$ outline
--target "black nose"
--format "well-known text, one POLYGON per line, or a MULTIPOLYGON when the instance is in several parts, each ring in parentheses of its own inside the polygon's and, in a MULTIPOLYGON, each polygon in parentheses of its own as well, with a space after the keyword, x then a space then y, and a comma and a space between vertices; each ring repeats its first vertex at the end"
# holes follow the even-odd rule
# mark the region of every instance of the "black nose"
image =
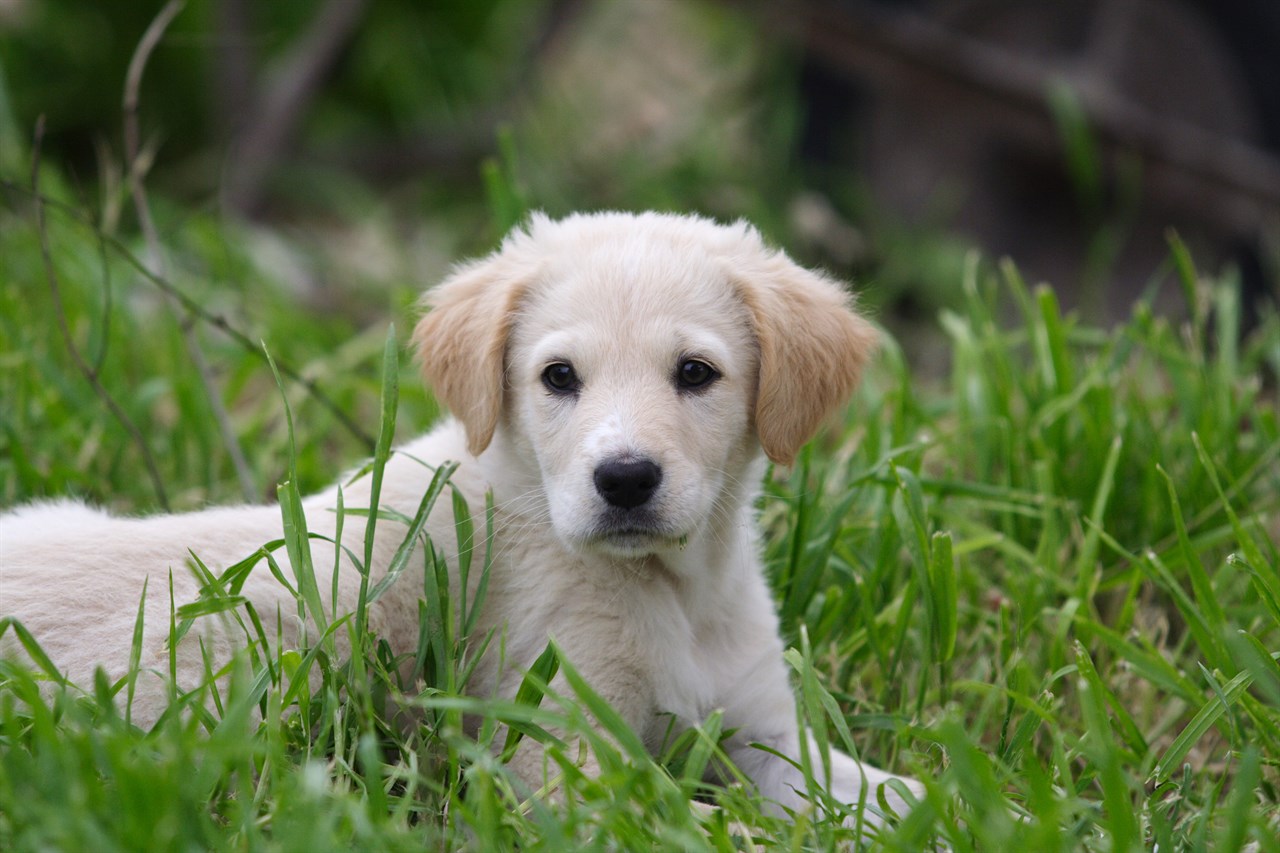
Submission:
POLYGON ((594 482, 598 492, 610 505, 626 509, 632 509, 646 503, 657 489, 662 477, 661 467, 649 460, 629 461, 612 460, 599 464, 594 473, 594 482))

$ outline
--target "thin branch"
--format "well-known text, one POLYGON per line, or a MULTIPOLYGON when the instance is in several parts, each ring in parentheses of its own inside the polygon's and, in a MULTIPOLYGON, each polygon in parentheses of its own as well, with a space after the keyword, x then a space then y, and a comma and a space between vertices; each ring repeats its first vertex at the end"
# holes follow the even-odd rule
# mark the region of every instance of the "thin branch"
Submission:
MULTIPOLYGON (((154 272, 118 238, 99 229, 94 221, 79 210, 59 200, 36 194, 35 201, 76 220, 96 234, 98 238, 146 280, 174 300, 191 319, 215 328, 267 365, 268 361, 259 342, 253 340, 236 328, 222 316, 211 312, 168 280, 154 272)), ((330 412, 351 435, 365 445, 369 454, 375 450, 376 439, 320 389, 317 383, 281 360, 273 357, 276 367, 282 375, 303 388, 309 396, 330 412)), ((31 193, 30 189, 8 180, 0 179, 0 188, 17 193, 31 193)))
POLYGON ((170 508, 162 477, 153 455, 140 429, 106 389, 93 367, 86 361, 75 342, 68 324, 55 266, 53 262, 45 214, 45 201, 39 189, 40 160, 44 129, 44 117, 40 116, 37 122, 33 147, 31 186, 42 260, 54 304, 58 325, 67 348, 78 368, 98 396, 124 428, 140 450, 159 503, 166 512, 170 508))
MULTIPOLYGON (((137 155, 140 148, 138 120, 140 87, 143 74, 148 60, 166 30, 183 6, 182 0, 169 0, 149 26, 136 48, 128 66, 123 96, 124 134, 131 183, 140 183, 141 162, 137 155)), ((143 204, 138 211, 138 217, 150 223, 149 210, 143 204)))
MULTIPOLYGON (((160 277, 168 277, 163 251, 150 211, 144 184, 140 151, 138 114, 140 85, 147 62, 167 28, 183 7, 183 0, 169 0, 149 26, 134 52, 129 65, 123 99, 126 154, 131 195, 148 249, 150 266, 160 277)), ((194 327, 185 322, 179 324, 186 348, 202 384, 224 446, 230 456, 244 498, 249 501, 257 500, 258 495, 253 475, 220 394, 211 368, 200 345, 194 327)))

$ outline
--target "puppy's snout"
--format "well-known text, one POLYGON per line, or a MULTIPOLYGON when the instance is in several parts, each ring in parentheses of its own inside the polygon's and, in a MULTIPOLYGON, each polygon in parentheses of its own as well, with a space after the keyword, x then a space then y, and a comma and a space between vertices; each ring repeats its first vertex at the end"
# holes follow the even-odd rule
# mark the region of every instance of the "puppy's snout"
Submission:
POLYGON ((611 460, 600 464, 594 471, 594 483, 599 494, 612 506, 629 509, 643 505, 652 497, 662 479, 662 469, 656 464, 648 459, 627 461, 611 460))

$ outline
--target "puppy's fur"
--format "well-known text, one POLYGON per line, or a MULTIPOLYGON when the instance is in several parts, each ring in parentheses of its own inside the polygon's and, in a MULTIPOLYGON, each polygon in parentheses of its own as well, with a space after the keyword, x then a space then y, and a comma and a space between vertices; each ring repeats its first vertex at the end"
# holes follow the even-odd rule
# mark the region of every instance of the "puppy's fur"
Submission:
MULTIPOLYGON (((752 228, 672 215, 607 213, 553 221, 537 215, 490 256, 461 267, 429 296, 430 310, 414 332, 426 379, 454 416, 392 457, 385 472, 381 504, 411 516, 431 474, 420 462, 463 461, 453 479, 475 509, 492 488, 495 505, 495 555, 480 629, 504 632, 507 666, 486 654, 469 686, 476 695, 512 695, 526 667, 553 637, 573 664, 654 748, 668 731, 669 715, 690 722, 723 708, 731 757, 767 797, 786 807, 801 808, 802 776, 789 761, 750 745, 756 742, 792 759, 813 748, 799 733, 774 610, 760 569, 751 502, 766 457, 783 465, 849 395, 874 344, 873 329, 852 310, 841 286, 767 248, 752 228)), ((187 569, 188 549, 214 570, 232 565, 282 533, 278 508, 246 506, 150 518, 113 518, 75 503, 24 507, 0 518, 0 612, 20 619, 73 681, 86 684, 99 664, 114 678, 125 673, 142 581, 150 579, 134 717, 153 720, 164 706, 169 602, 165 586, 172 569, 177 604, 194 598, 199 585, 187 569)), ((400 654, 415 649, 420 582, 404 577, 370 608, 369 625, 400 654)), ((830 785, 837 799, 876 803, 875 788, 892 777, 842 754, 833 754, 830 785)), ((254 570, 242 591, 261 614, 293 613, 293 603, 267 571, 254 570)), ((303 502, 311 531, 334 537, 336 487, 303 502)), ((383 576, 402 535, 386 520, 376 534, 371 582, 383 576)), ((179 646, 177 678, 186 690, 199 683, 204 663, 191 637, 179 646)), ((235 652, 236 635, 208 618, 201 639, 219 662, 235 652)), ((442 504, 427 528, 452 565, 455 536, 451 511, 442 504)), ((338 567, 339 612, 355 605, 360 577, 347 562, 338 567)), ((313 555, 327 610, 334 546, 320 542, 313 555)), ((540 756, 531 748, 516 752, 515 770, 531 784, 542 784, 540 756)), ((368 506, 368 477, 344 489, 346 507, 368 506)), ((351 553, 364 554, 363 524, 347 523, 342 536, 351 553)), ((888 786, 882 794, 901 813, 906 803, 888 786)), ((299 625, 288 625, 285 643, 297 643, 299 625)))

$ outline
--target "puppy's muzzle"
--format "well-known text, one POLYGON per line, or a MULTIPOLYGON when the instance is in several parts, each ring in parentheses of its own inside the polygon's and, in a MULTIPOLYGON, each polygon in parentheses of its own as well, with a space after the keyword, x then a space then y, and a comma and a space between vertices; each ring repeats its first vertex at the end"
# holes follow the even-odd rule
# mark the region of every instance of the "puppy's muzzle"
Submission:
POLYGON ((604 500, 612 506, 627 510, 642 506, 650 500, 662 481, 662 469, 651 460, 620 460, 616 459, 601 463, 594 471, 594 483, 597 491, 604 500))

